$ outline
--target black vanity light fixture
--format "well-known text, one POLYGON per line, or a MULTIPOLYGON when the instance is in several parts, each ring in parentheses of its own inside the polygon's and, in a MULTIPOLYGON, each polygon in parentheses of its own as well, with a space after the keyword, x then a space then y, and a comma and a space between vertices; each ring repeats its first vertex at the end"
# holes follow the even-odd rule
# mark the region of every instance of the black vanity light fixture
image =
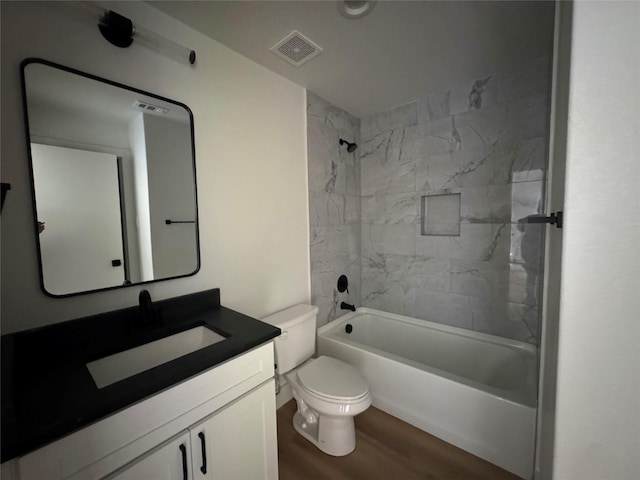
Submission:
POLYGON ((77 3, 87 12, 98 18, 98 27, 103 37, 112 44, 121 48, 127 48, 135 41, 145 46, 177 60, 191 65, 195 64, 196 58, 196 54, 195 50, 189 49, 139 26, 134 24, 132 20, 111 10, 104 9, 95 3, 83 1, 77 3))
POLYGON ((347 152, 352 153, 350 152, 354 152, 357 148, 359 146, 355 143, 348 142, 348 141, 341 138, 339 140, 339 144, 342 145, 347 145, 347 152))

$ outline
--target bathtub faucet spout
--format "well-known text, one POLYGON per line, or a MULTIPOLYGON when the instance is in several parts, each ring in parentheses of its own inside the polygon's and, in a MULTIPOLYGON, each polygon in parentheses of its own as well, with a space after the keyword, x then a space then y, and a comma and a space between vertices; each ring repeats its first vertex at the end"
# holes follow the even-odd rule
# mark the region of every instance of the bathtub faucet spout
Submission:
POLYGON ((346 302, 342 302, 340 306, 341 309, 344 310, 350 310, 355 312, 356 311, 356 307, 354 305, 345 303, 346 302))

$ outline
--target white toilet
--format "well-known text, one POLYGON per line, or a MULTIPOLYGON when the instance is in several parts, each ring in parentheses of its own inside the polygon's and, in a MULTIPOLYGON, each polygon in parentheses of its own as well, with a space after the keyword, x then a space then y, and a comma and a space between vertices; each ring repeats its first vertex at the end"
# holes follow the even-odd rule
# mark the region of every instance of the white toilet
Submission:
POLYGON ((332 456, 343 456, 353 452, 356 444, 354 416, 366 410, 371 405, 371 397, 366 379, 352 366, 339 360, 324 355, 316 359, 311 358, 315 350, 316 324, 317 307, 309 305, 296 305, 262 319, 262 321, 278 327, 283 331, 275 340, 276 371, 279 378, 285 377, 292 390, 298 408, 293 419, 294 429, 322 451, 332 456))

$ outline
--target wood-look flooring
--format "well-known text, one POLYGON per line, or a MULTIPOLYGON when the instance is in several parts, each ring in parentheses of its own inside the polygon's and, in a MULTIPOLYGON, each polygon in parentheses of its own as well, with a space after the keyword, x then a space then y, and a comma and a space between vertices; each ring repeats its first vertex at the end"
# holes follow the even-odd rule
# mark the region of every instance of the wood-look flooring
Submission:
POLYGON ((324 454, 294 430, 291 420, 296 409, 295 401, 291 400, 277 411, 279 466, 279 480, 419 480, 518 480, 517 476, 418 429, 373 407, 356 417, 356 450, 345 457, 334 457, 324 454))

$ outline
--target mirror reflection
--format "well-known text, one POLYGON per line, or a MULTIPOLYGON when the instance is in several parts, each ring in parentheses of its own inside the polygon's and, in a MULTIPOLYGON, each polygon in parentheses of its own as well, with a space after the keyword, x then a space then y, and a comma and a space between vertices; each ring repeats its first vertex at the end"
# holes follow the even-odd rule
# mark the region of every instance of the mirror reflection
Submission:
POLYGON ((42 288, 48 295, 64 296, 196 274, 199 267, 198 229, 192 114, 186 105, 42 60, 30 59, 23 62, 23 83, 31 159, 34 206, 42 288))

